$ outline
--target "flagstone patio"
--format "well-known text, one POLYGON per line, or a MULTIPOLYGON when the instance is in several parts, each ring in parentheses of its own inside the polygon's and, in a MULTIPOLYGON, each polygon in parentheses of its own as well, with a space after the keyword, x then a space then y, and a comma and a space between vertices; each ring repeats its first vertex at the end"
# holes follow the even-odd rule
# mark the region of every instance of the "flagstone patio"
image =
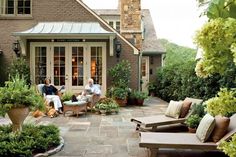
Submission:
MULTIPOLYGON (((76 116, 70 116, 68 113, 65 117, 61 115, 55 118, 43 117, 39 119, 28 118, 27 121, 45 125, 49 124, 53 124, 57 125, 60 129, 61 135, 65 141, 65 145, 63 149, 58 153, 52 156, 57 157, 148 157, 148 150, 138 147, 139 139, 138 132, 135 131, 135 124, 130 122, 130 117, 141 116, 145 116, 159 114, 163 114, 167 106, 167 103, 157 98, 152 98, 146 101, 145 100, 145 105, 141 107, 135 106, 123 107, 118 114, 103 116, 88 112, 86 115, 81 115, 77 118, 76 116)), ((225 157, 224 153, 216 152, 209 152, 186 150, 160 149, 158 157, 205 157, 210 156, 221 157, 225 157)), ((0 124, 7 123, 10 121, 0 118, 0 124)))

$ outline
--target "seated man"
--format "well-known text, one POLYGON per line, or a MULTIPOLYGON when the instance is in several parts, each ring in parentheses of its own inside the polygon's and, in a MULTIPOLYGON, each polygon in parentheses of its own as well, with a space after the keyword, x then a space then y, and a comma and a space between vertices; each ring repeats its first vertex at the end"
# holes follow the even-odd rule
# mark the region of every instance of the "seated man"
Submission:
POLYGON ((88 81, 88 84, 86 85, 84 90, 81 95, 80 95, 76 98, 84 100, 85 97, 89 103, 90 102, 88 106, 90 106, 92 108, 95 104, 100 98, 101 92, 100 85, 96 84, 95 85, 93 79, 90 78, 88 81))
POLYGON ((53 101, 54 105, 54 109, 58 112, 56 113, 60 113, 61 114, 62 113, 61 108, 62 108, 62 104, 60 98, 57 94, 59 94, 58 89, 54 86, 50 84, 50 79, 46 78, 45 81, 45 85, 43 87, 43 95, 48 102, 53 101))
POLYGON ((94 84, 94 82, 92 78, 91 77, 88 81, 88 83, 85 87, 86 94, 92 94, 101 95, 101 90, 99 86, 94 84))

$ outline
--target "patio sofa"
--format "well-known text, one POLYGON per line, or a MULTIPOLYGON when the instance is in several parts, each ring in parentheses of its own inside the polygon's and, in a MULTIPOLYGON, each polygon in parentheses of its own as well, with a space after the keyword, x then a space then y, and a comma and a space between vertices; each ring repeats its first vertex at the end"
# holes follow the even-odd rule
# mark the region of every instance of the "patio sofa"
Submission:
MULTIPOLYGON (((137 117, 131 118, 131 122, 137 123, 136 124, 136 130, 143 131, 157 131, 157 127, 164 126, 164 125, 177 124, 183 123, 186 119, 190 113, 188 114, 186 114, 186 116, 182 118, 177 118, 169 117, 163 114, 162 115, 158 115, 143 117, 137 117)), ((186 97, 184 101, 185 101, 191 102, 191 107, 194 104, 199 104, 203 102, 203 100, 201 99, 190 98, 186 97)))

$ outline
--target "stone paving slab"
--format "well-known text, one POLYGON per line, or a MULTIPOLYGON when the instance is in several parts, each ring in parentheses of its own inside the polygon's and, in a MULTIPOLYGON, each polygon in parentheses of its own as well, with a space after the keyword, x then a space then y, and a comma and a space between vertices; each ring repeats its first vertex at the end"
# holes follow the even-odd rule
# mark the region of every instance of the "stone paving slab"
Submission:
MULTIPOLYGON (((65 141, 65 145, 63 149, 52 157, 148 157, 148 150, 138 146, 139 140, 139 134, 135 130, 135 124, 130 121, 131 117, 135 117, 155 115, 163 114, 167 107, 167 103, 157 98, 150 98, 144 102, 144 106, 132 106, 122 107, 119 113, 117 114, 108 115, 104 116, 89 112, 85 115, 84 113, 78 117, 67 114, 66 116, 60 115, 54 118, 44 117, 36 119, 28 115, 26 122, 37 124, 44 124, 42 125, 54 124, 58 126, 60 130, 61 135, 65 141)), ((211 156, 220 157, 225 157, 223 153, 215 152, 210 152, 183 150, 165 149, 161 149, 159 152, 158 157, 207 157, 211 156)), ((0 124, 9 124, 10 122, 8 118, 0 118, 0 124)))

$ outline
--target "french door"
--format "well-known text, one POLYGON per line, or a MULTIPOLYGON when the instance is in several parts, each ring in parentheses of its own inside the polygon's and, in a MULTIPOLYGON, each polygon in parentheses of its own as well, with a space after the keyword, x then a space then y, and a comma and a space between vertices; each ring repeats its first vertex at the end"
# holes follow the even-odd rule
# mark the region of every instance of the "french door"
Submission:
POLYGON ((104 93, 106 88, 106 47, 105 43, 86 43, 82 44, 76 43, 55 43, 51 44, 45 43, 31 43, 31 53, 32 51, 31 60, 31 67, 32 79, 35 84, 43 83, 43 81, 46 77, 51 79, 52 83, 58 87, 65 85, 67 91, 68 90, 74 92, 79 92, 83 90, 89 78, 93 78, 95 84, 100 84, 104 93))

